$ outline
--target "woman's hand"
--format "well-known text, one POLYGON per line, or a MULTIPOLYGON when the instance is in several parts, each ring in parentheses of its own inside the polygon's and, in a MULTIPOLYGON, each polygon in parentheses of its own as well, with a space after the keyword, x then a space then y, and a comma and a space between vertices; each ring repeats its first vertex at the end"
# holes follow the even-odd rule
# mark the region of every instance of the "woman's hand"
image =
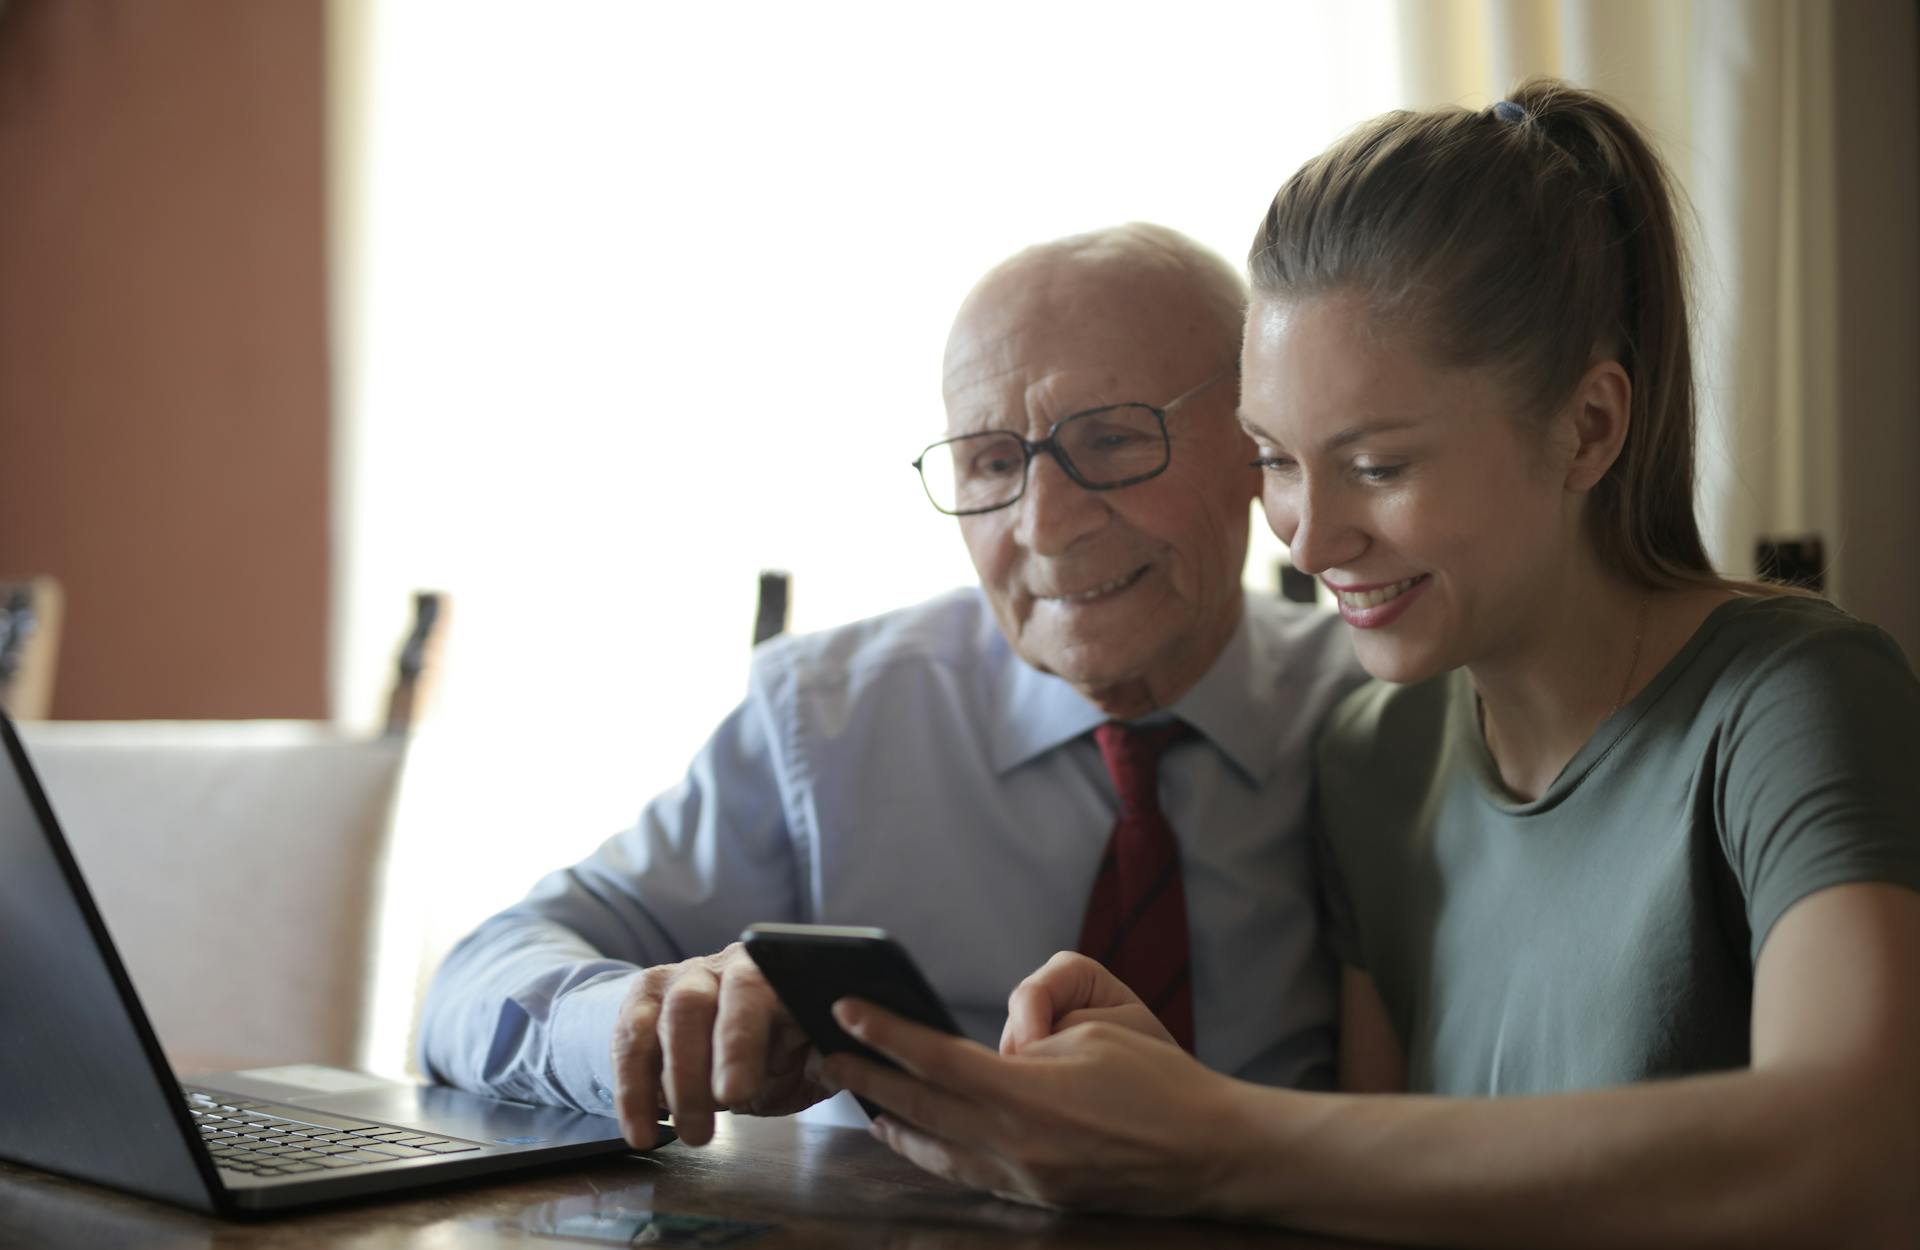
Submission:
POLYGON ((1245 1122, 1259 1092, 1205 1068, 1169 1041, 1105 1019, 1091 1019, 1021 1045, 1011 1056, 911 1023, 867 1003, 845 998, 835 1005, 835 1017, 848 1032, 901 1065, 900 1072, 843 1052, 821 1063, 824 1078, 888 1109, 872 1128, 875 1136, 916 1165, 960 1184, 1039 1205, 1170 1215, 1204 1211, 1251 1153, 1236 1147, 1235 1125, 1245 1122))
POLYGON ((1012 993, 999 1050, 1004 1055, 1016 1055, 1035 1042, 1082 1023, 1101 1021, 1116 1024, 1172 1045, 1175 1039, 1132 990, 1098 962, 1082 954, 1063 951, 1055 954, 1046 964, 1023 980, 1012 993))

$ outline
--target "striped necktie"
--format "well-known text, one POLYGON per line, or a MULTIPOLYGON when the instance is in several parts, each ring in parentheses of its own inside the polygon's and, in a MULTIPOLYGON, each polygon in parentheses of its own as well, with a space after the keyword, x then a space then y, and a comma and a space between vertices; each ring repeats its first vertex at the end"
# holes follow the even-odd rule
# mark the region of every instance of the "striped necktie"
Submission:
POLYGON ((1191 727, 1178 721, 1137 728, 1109 721, 1093 732, 1120 799, 1120 811, 1088 901, 1078 949, 1103 964, 1143 1000, 1187 1051, 1195 1049, 1189 962, 1189 932, 1178 842, 1159 804, 1158 770, 1161 756, 1170 745, 1193 734, 1191 727))

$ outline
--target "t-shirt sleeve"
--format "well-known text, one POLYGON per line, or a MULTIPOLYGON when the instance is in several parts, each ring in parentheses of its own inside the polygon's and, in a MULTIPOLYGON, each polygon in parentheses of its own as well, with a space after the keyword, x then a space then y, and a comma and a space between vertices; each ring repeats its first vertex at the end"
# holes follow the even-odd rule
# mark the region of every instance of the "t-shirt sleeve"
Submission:
POLYGON ((1308 814, 1323 940, 1341 963, 1361 970, 1368 967, 1360 932, 1361 927, 1341 851, 1353 852, 1352 842, 1367 823, 1353 814, 1354 797, 1364 792, 1356 776, 1364 770, 1364 757, 1374 732, 1363 687, 1342 700, 1330 714, 1315 742, 1313 787, 1308 814))
POLYGON ((1920 685, 1899 649, 1882 631, 1851 621, 1795 639, 1754 669, 1729 705, 1722 736, 1716 800, 1723 847, 1746 900, 1752 958, 1756 960, 1773 925, 1797 901, 1818 890, 1845 883, 1886 882, 1920 889, 1920 685))
POLYGON ((1317 891, 1320 905, 1323 933, 1329 947, 1342 964, 1364 970, 1367 966, 1359 935, 1359 928, 1346 878, 1332 842, 1317 794, 1310 811, 1317 891))

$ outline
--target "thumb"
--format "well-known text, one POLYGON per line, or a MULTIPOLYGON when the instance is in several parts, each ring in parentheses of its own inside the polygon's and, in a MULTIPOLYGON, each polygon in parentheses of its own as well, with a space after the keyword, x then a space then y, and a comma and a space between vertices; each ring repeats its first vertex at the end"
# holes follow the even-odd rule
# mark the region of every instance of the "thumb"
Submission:
POLYGON ((1097 962, 1076 952, 1059 952, 1017 986, 1009 997, 1008 1016, 1001 1040, 1002 1053, 1011 1055, 1058 1031, 1062 1017, 1089 1008, 1116 1007, 1139 1003, 1137 997, 1097 962))

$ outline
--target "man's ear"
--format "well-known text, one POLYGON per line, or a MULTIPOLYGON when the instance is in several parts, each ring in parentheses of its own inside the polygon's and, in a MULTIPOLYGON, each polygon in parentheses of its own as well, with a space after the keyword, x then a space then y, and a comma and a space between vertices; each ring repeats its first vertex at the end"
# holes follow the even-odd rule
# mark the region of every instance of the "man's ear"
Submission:
POLYGON ((1571 492, 1584 493, 1592 489, 1617 460, 1630 427, 1632 383, 1623 367, 1615 360, 1605 358, 1589 366, 1570 399, 1568 413, 1573 435, 1573 453, 1566 466, 1565 488, 1571 492))

